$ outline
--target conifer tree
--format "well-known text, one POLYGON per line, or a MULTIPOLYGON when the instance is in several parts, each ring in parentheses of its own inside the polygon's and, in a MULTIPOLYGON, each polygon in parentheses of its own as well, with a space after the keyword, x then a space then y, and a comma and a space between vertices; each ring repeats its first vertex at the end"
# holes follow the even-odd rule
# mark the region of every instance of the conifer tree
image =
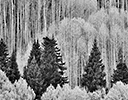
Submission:
POLYGON ((33 49, 36 49, 38 52, 37 48, 33 48, 30 55, 28 64, 24 69, 24 77, 26 80, 28 84, 34 91, 36 95, 36 96, 35 100, 37 99, 40 100, 41 98, 42 93, 44 93, 46 91, 47 87, 51 84, 55 87, 57 87, 57 84, 60 84, 61 86, 65 83, 67 83, 67 77, 62 76, 64 75, 64 70, 66 70, 66 68, 64 66, 65 63, 63 63, 62 58, 62 57, 59 52, 61 50, 56 47, 56 45, 57 45, 55 40, 54 39, 50 39, 48 37, 44 38, 44 43, 42 43, 44 47, 43 51, 42 49, 41 60, 40 57, 41 56, 38 56, 38 53, 37 56, 31 53, 33 52, 35 53, 33 49), (40 60, 38 64, 38 62, 37 62, 36 57, 37 57, 39 57, 40 60))
POLYGON ((7 76, 11 82, 12 83, 14 83, 16 79, 18 81, 20 77, 20 73, 18 69, 18 66, 16 60, 16 52, 17 51, 13 50, 12 54, 9 60, 8 61, 7 67, 8 66, 6 73, 7 76))
POLYGON ((36 60, 34 56, 31 61, 31 63, 30 63, 25 67, 24 68, 24 77, 26 80, 26 81, 28 84, 34 91, 36 95, 35 100, 38 99, 36 100, 40 100, 40 98, 43 92, 43 88, 42 88, 44 81, 43 77, 41 73, 41 69, 40 69, 39 65, 38 65, 36 60))
POLYGON ((26 79, 26 80, 28 84, 34 91, 36 95, 36 99, 40 99, 40 95, 41 96, 43 92, 42 88, 43 82, 43 78, 40 70, 41 70, 39 65, 40 61, 41 51, 40 45, 38 40, 36 41, 35 39, 34 41, 31 52, 30 51, 30 55, 28 61, 27 66, 24 67, 23 78, 26 79))
POLYGON ((43 88, 47 88, 51 83, 56 89, 58 83, 61 86, 63 86, 63 84, 68 83, 67 79, 68 78, 64 76, 64 72, 67 68, 64 66, 65 64, 62 59, 62 55, 60 53, 60 48, 59 50, 57 46, 56 39, 55 41, 53 36, 52 39, 51 39, 47 37, 43 38, 44 42, 42 44, 44 48, 41 61, 41 65, 43 65, 42 67, 43 71, 42 71, 45 77, 45 81, 46 87, 43 88))
POLYGON ((112 83, 116 83, 118 81, 122 81, 124 83, 128 84, 128 69, 125 62, 124 63, 123 57, 123 53, 122 48, 120 48, 118 54, 118 63, 116 67, 116 70, 114 70, 114 73, 112 77, 113 81, 112 79, 112 83))
POLYGON ((8 50, 7 46, 2 38, 0 41, 0 65, 1 65, 0 69, 6 73, 7 68, 8 56, 8 50))
POLYGON ((33 58, 34 57, 36 58, 34 59, 38 62, 36 63, 39 63, 41 54, 41 50, 40 45, 38 40, 36 41, 35 39, 34 41, 30 55, 28 61, 28 63, 31 63, 31 61, 33 58))
POLYGON ((106 83, 105 76, 106 75, 104 71, 104 67, 105 67, 102 62, 101 55, 101 54, 97 45, 97 43, 96 39, 94 39, 94 43, 91 53, 89 57, 89 59, 84 69, 83 79, 82 77, 81 82, 81 86, 86 88, 87 90, 88 88, 88 91, 92 92, 96 90, 98 90, 99 87, 105 87, 106 83))

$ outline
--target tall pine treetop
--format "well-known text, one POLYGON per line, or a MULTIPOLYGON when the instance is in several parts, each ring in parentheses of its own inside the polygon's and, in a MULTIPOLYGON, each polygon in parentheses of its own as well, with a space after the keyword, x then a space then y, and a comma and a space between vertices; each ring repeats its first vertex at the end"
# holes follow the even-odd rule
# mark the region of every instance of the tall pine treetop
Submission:
POLYGON ((13 83, 14 83, 16 79, 18 81, 20 77, 20 73, 18 67, 18 65, 16 61, 16 50, 13 50, 12 54, 8 62, 8 68, 6 72, 7 77, 8 77, 12 84, 13 83))
POLYGON ((5 57, 8 56, 8 50, 7 46, 2 38, 0 41, 0 57, 4 55, 5 57))
POLYGON ((96 90, 98 90, 99 87, 101 87, 101 88, 106 86, 106 82, 105 75, 106 75, 104 71, 105 66, 104 66, 102 62, 101 55, 99 48, 98 48, 96 39, 94 39, 94 42, 92 50, 90 54, 89 59, 86 66, 85 66, 84 70, 85 74, 84 72, 83 77, 81 80, 81 86, 87 88, 88 90, 88 91, 92 92, 96 90))
MULTIPOLYGON (((62 61, 62 55, 58 52, 60 52, 60 50, 57 46, 56 40, 55 40, 53 36, 52 39, 51 39, 47 37, 42 38, 44 39, 44 42, 42 44, 44 48, 44 52, 43 56, 44 60, 45 60, 49 61, 51 59, 47 60, 49 59, 44 59, 48 56, 52 56, 52 57, 51 63, 58 64, 58 66, 61 70, 65 70, 68 68, 62 66, 66 64, 62 61)), ((47 57, 50 58, 51 58, 51 57, 47 57)))
POLYGON ((34 41, 30 55, 29 59, 28 60, 28 65, 30 63, 33 58, 34 56, 35 58, 35 59, 38 63, 39 65, 41 53, 41 48, 38 40, 34 40, 34 41))
POLYGON ((122 48, 119 48, 118 57, 118 63, 116 67, 116 70, 114 70, 114 73, 112 77, 113 78, 111 82, 114 83, 116 83, 118 81, 122 81, 124 83, 128 84, 128 69, 125 62, 124 63, 123 57, 123 53, 122 48))
MULTIPOLYGON (((47 37, 45 37, 43 38, 44 42, 43 44, 42 42, 43 48, 44 46, 44 49, 50 49, 52 46, 54 48, 57 44, 55 40, 54 41, 54 37, 51 39, 47 37)), ((53 50, 54 50, 54 49, 53 48, 53 50)), ((47 51, 48 50, 46 50, 46 51, 47 51)))
MULTIPOLYGON (((101 53, 97 45, 97 41, 95 37, 93 47, 91 53, 89 57, 89 63, 91 60, 95 60, 94 59, 93 58, 93 57, 97 57, 99 58, 95 59, 96 60, 99 61, 97 60, 101 60, 101 53)), ((94 62, 95 61, 93 61, 93 62, 94 62)))
POLYGON ((59 53, 60 49, 58 49, 56 41, 53 36, 52 39, 51 39, 47 37, 42 38, 44 39, 44 42, 42 44, 44 48, 44 52, 42 56, 42 61, 41 61, 43 65, 44 65, 46 70, 48 71, 49 70, 48 74, 49 72, 50 74, 50 70, 53 71, 50 77, 53 75, 53 80, 55 80, 50 83, 53 84, 56 88, 57 84, 59 84, 62 86, 64 83, 67 83, 67 77, 62 76, 64 75, 64 71, 67 69, 64 65, 66 64, 63 62, 62 55, 59 53), (54 72, 55 70, 55 74, 54 72))
POLYGON ((7 68, 8 56, 8 50, 7 46, 2 38, 0 41, 0 61, 1 67, 0 67, 2 71, 6 72, 7 68))

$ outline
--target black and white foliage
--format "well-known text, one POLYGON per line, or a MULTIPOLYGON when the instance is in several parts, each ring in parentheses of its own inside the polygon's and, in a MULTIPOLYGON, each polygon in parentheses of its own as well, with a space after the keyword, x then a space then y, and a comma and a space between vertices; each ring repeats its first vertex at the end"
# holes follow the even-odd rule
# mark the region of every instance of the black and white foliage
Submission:
MULTIPOLYGON (((14 91, 6 92, 8 97, 9 96, 17 91, 16 96, 17 100, 20 93, 22 96, 27 98, 20 98, 25 100, 30 99, 23 91, 23 93, 18 91, 25 89, 32 97, 31 99, 36 98, 45 100, 44 98, 47 96, 54 100, 55 98, 59 100, 64 99, 69 99, 78 100, 77 96, 86 99, 86 97, 81 97, 85 90, 80 90, 77 86, 81 87, 81 81, 84 75, 86 81, 91 80, 85 77, 88 75, 93 77, 89 84, 84 84, 90 92, 89 85, 91 81, 95 88, 90 90, 92 91, 97 90, 98 92, 91 93, 83 96, 91 95, 91 100, 96 99, 95 96, 100 91, 98 87, 105 87, 108 93, 105 99, 122 99, 127 100, 127 94, 124 95, 122 91, 127 91, 127 85, 128 48, 128 0, 0 0, 0 65, 0 69, 4 72, 11 82, 16 89, 13 88, 14 91), (93 42, 95 39, 97 36, 97 46, 100 53, 95 57, 90 55, 93 50, 93 42), (62 87, 66 83, 70 86, 68 94, 71 94, 71 97, 63 92, 66 87, 62 87), (97 63, 102 65, 101 66, 93 68, 95 64, 95 60, 93 59, 97 59, 97 63), (99 69, 104 69, 99 71, 100 75, 99 76, 95 70, 99 69), (116 89, 114 88, 118 88, 117 92, 118 97, 110 95, 116 94, 116 89), (100 84, 98 77, 103 76, 100 80, 103 84, 100 84), (94 71, 91 76, 89 70, 94 71), (50 95, 50 93, 53 94, 52 91, 57 93, 54 95, 50 95), (80 94, 75 94, 78 89, 80 94), (58 90, 57 84, 61 85, 58 90), (26 85, 20 86, 22 82, 26 85), (58 91, 62 92, 61 97, 58 91), (34 97, 33 91, 36 93, 34 97), (101 86, 94 85, 95 83, 101 86), (84 66, 90 66, 90 69, 88 70, 89 67, 84 66), (100 59, 96 57, 100 56, 100 59), (104 68, 98 68, 102 66, 104 68), (103 78, 105 74, 105 80, 103 78), (30 86, 28 89, 27 85, 30 86), (105 81, 106 79, 106 83, 102 81, 105 81), (121 55, 120 57, 117 55, 121 55), (92 64, 88 63, 91 62, 92 64), (52 84, 53 86, 49 85, 52 84), (33 90, 32 92, 31 87, 33 90)), ((1 92, 0 99, 3 100, 5 99, 8 100, 1 92)), ((99 97, 105 97, 98 94, 97 99, 102 99, 99 97)), ((10 99, 14 99, 16 97, 10 99)))

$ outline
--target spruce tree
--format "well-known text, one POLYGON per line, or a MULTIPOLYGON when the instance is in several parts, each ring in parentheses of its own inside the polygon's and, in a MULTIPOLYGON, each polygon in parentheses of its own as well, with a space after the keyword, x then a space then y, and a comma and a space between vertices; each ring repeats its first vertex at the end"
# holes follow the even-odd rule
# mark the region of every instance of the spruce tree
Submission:
POLYGON ((94 43, 91 53, 89 57, 89 59, 84 69, 83 79, 82 77, 81 82, 81 86, 86 88, 87 90, 88 88, 88 91, 92 92, 96 90, 98 90, 99 87, 105 87, 106 83, 105 76, 106 75, 104 71, 104 67, 105 67, 102 62, 101 55, 101 54, 97 45, 97 43, 96 39, 94 39, 94 43))
POLYGON ((123 53, 122 48, 120 48, 118 54, 118 63, 116 67, 116 70, 114 70, 114 73, 112 77, 113 81, 112 79, 112 83, 116 83, 118 81, 122 81, 124 83, 128 84, 128 69, 125 62, 124 63, 123 57, 123 53))
MULTIPOLYGON (((42 43, 44 48, 43 50, 37 50, 37 48, 34 48, 36 43, 32 44, 34 45, 29 58, 28 63, 26 67, 24 67, 24 76, 23 76, 26 80, 28 84, 34 91, 36 95, 36 96, 35 100, 37 99, 40 100, 41 98, 42 93, 44 93, 46 91, 47 87, 51 84, 55 87, 57 87, 57 84, 60 84, 61 87, 64 83, 67 83, 67 77, 64 77, 64 70, 66 70, 66 68, 64 66, 65 63, 63 63, 61 54, 59 53, 60 49, 59 49, 55 46, 57 45, 55 40, 53 39, 49 39, 47 36, 46 38, 42 38, 44 39, 44 43, 42 43), (36 49, 36 51, 40 51, 41 52, 36 55, 35 49, 36 49), (38 54, 42 53, 40 59, 40 54, 39 56, 38 54), (39 62, 36 61, 38 61, 37 58, 39 59, 39 62)), ((39 47, 38 45, 37 47, 39 47)))
POLYGON ((58 83, 61 86, 63 86, 63 84, 68 83, 67 79, 68 78, 64 76, 64 72, 67 68, 64 66, 65 64, 63 61, 61 53, 60 55, 60 50, 57 46, 56 40, 55 40, 53 36, 52 39, 51 39, 47 37, 43 38, 44 42, 42 44, 44 48, 41 61, 41 65, 43 70, 42 73, 45 77, 45 81, 44 81, 46 85, 44 87, 45 90, 51 83, 56 89, 58 83))
POLYGON ((26 80, 26 81, 28 84, 34 91, 36 95, 35 100, 38 99, 36 100, 40 100, 40 98, 43 92, 43 88, 42 88, 44 81, 43 77, 41 73, 41 69, 40 69, 39 65, 38 65, 36 60, 34 56, 31 61, 31 63, 30 63, 25 67, 24 68, 24 77, 26 80))
POLYGON ((8 57, 9 53, 8 55, 8 50, 7 46, 2 38, 0 41, 0 65, 1 65, 0 69, 6 73, 7 67, 8 57))
POLYGON ((35 57, 35 59, 39 65, 41 53, 41 50, 40 45, 38 40, 36 41, 35 39, 34 41, 31 52, 30 53, 29 59, 28 60, 28 64, 32 62, 30 61, 34 58, 32 57, 35 57))
POLYGON ((7 76, 11 82, 12 83, 13 83, 17 80, 18 81, 20 77, 20 73, 18 69, 18 66, 16 60, 16 52, 17 51, 13 50, 12 54, 9 60, 7 66, 8 64, 8 67, 6 73, 7 76))
POLYGON ((39 65, 40 61, 41 51, 40 45, 38 40, 36 41, 35 39, 34 41, 31 52, 30 51, 30 55, 28 61, 27 66, 24 67, 24 69, 23 78, 26 79, 26 80, 28 84, 34 91, 36 95, 36 99, 40 99, 41 94, 42 96, 43 91, 42 87, 43 83, 43 79, 42 74, 40 70, 41 70, 39 65))

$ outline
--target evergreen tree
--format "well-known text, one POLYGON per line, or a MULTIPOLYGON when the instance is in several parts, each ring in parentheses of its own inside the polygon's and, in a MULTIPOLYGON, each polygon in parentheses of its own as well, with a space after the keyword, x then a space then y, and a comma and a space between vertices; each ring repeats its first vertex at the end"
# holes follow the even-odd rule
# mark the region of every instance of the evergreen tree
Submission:
POLYGON ((118 69, 114 70, 114 73, 112 77, 113 78, 112 83, 116 83, 118 81, 122 81, 124 83, 128 84, 128 69, 124 61, 123 60, 123 53, 122 48, 119 49, 118 58, 118 63, 116 67, 118 69))
POLYGON ((40 61, 41 51, 40 45, 38 40, 36 41, 35 39, 34 41, 31 52, 30 51, 30 55, 28 61, 27 66, 24 67, 24 69, 23 78, 26 79, 26 80, 28 84, 34 91, 36 95, 36 99, 40 99, 40 95, 41 96, 43 92, 42 93, 43 89, 42 91, 43 79, 41 78, 43 78, 41 73, 40 70, 41 70, 39 65, 40 61))
POLYGON ((58 50, 57 44, 55 39, 54 41, 54 37, 51 39, 48 38, 48 37, 44 37, 46 38, 43 38, 44 42, 42 44, 44 48, 41 61, 42 69, 43 69, 42 73, 45 77, 45 81, 44 81, 46 85, 45 87, 44 85, 44 89, 46 89, 51 83, 56 89, 58 83, 61 86, 63 86, 63 84, 68 83, 67 79, 68 78, 64 76, 64 72, 67 68, 64 66, 65 64, 62 59, 62 57, 60 53, 59 54, 60 50, 59 48, 58 50))
POLYGON ((1 65, 0 69, 6 73, 7 68, 8 56, 8 50, 7 46, 2 38, 0 41, 0 65, 1 65))
MULTIPOLYGON (((59 52, 61 50, 56 47, 56 45, 57 45, 55 40, 54 39, 50 39, 48 37, 44 38, 44 43, 42 43, 44 47, 44 49, 41 55, 41 60, 39 55, 35 56, 34 53, 32 55, 32 51, 33 53, 35 51, 32 49, 29 59, 28 65, 24 68, 24 77, 26 80, 28 84, 34 91, 36 95, 36 96, 35 100, 37 99, 40 100, 41 98, 42 93, 44 93, 46 91, 47 87, 51 84, 55 87, 57 87, 57 84, 60 84, 61 86, 65 83, 67 83, 67 77, 62 76, 64 75, 64 70, 66 70, 66 68, 64 66, 65 63, 63 63, 62 58, 62 57, 59 52), (37 63, 36 57, 39 57, 38 59, 40 59, 39 64, 38 61, 37 63)), ((38 52, 37 48, 33 48, 36 49, 38 52)))
POLYGON ((18 81, 20 77, 20 73, 18 69, 18 66, 16 60, 16 51, 13 51, 11 56, 9 60, 7 66, 8 64, 8 67, 6 73, 7 76, 11 82, 12 83, 14 83, 16 79, 18 81))
POLYGON ((40 45, 38 40, 36 41, 35 39, 34 41, 30 55, 29 59, 28 60, 28 64, 32 62, 30 61, 34 58, 32 57, 35 57, 35 59, 37 62, 38 64, 40 62, 41 50, 40 45))
POLYGON ((97 42, 95 38, 94 43, 91 53, 89 57, 89 59, 84 69, 83 79, 82 77, 81 82, 81 86, 86 88, 87 90, 88 88, 88 91, 92 92, 96 90, 98 90, 99 87, 105 87, 106 83, 105 76, 106 75, 104 71, 104 67, 105 67, 102 63, 101 54, 97 46, 97 42))
POLYGON ((43 92, 43 88, 42 88, 44 81, 43 77, 41 73, 41 69, 40 69, 39 65, 38 65, 36 60, 34 56, 31 61, 31 63, 30 63, 25 67, 24 68, 24 77, 26 80, 26 81, 28 84, 34 91, 36 95, 35 100, 38 99, 36 100, 40 100, 40 98, 43 92))

